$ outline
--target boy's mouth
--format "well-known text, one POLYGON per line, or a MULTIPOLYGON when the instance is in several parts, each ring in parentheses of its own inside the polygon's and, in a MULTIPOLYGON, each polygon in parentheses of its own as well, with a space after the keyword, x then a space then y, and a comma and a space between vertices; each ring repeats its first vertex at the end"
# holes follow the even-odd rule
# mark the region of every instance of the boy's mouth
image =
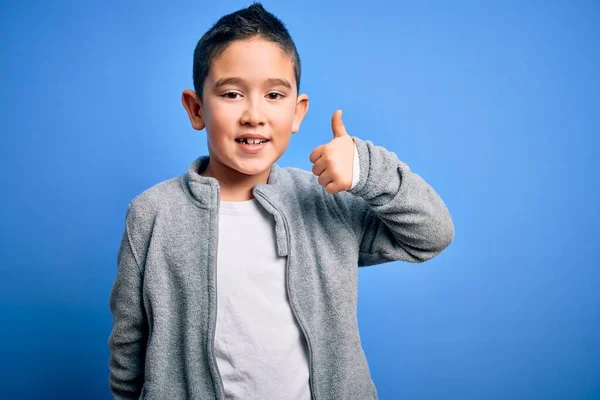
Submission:
POLYGON ((270 140, 266 139, 246 138, 239 138, 234 140, 237 141, 235 142, 242 143, 252 145, 262 144, 267 142, 270 140))
POLYGON ((245 137, 236 138, 235 140, 238 144, 241 151, 248 154, 259 154, 266 146, 269 141, 270 140, 258 135, 253 135, 258 137, 248 137, 249 135, 245 137))

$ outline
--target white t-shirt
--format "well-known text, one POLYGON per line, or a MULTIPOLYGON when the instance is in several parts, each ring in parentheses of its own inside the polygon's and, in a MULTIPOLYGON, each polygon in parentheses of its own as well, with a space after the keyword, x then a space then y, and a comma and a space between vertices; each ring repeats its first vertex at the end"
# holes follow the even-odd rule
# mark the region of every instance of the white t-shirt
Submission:
MULTIPOLYGON (((308 351, 305 339, 291 309, 286 288, 286 257, 277 256, 274 218, 253 198, 249 201, 233 202, 220 201, 217 267, 217 320, 215 336, 215 353, 227 400, 310 400, 308 351)), ((355 145, 352 189, 360 179, 358 153, 355 145)))
POLYGON ((301 330, 294 317, 288 300, 286 288, 286 257, 278 257, 276 249, 274 218, 253 198, 246 202, 220 202, 218 251, 217 260, 217 323, 215 337, 215 352, 227 399, 260 400, 310 400, 309 373, 306 343, 301 330))

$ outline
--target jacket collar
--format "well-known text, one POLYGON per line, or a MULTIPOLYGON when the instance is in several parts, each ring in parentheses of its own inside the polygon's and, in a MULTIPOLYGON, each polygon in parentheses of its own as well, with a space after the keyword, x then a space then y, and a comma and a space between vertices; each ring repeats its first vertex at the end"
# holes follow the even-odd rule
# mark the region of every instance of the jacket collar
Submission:
MULTIPOLYGON (((194 203, 203 208, 213 208, 218 206, 218 199, 219 183, 214 177, 207 177, 200 175, 200 171, 204 171, 209 163, 210 157, 207 155, 202 155, 192 162, 189 166, 186 173, 181 176, 181 183, 186 193, 194 203)), ((263 195, 276 206, 283 203, 283 190, 284 180, 282 168, 275 163, 272 164, 270 173, 266 184, 256 184, 253 190, 263 195)))
MULTIPOLYGON (((272 164, 270 173, 266 184, 258 184, 254 186, 253 192, 259 203, 270 213, 274 216, 276 234, 278 256, 287 256, 289 251, 286 231, 287 231, 283 215, 285 212, 285 206, 286 182, 283 169, 274 163, 272 164)), ((186 173, 180 176, 180 180, 183 190, 191 201, 201 208, 212 210, 218 208, 219 204, 219 183, 215 178, 202 176, 199 172, 204 170, 207 166, 209 161, 209 155, 204 155, 199 157, 190 164, 186 173)))

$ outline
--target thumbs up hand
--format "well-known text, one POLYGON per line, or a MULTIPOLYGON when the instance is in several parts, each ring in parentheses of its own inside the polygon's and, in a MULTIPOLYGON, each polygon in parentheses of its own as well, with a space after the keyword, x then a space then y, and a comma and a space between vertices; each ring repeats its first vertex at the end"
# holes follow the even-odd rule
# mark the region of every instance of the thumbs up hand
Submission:
POLYGON ((313 150, 310 156, 310 161, 314 164, 312 170, 313 174, 319 177, 317 182, 325 188, 328 193, 333 194, 351 189, 353 177, 354 147, 354 142, 352 138, 346 131, 342 121, 342 110, 336 110, 332 117, 332 128, 334 138, 329 143, 319 146, 313 150))

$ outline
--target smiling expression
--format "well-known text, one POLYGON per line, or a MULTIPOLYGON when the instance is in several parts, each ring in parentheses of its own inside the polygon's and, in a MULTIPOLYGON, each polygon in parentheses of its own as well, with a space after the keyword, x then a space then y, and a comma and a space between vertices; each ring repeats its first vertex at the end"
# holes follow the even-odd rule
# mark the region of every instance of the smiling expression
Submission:
POLYGON ((276 43, 258 38, 246 40, 238 40, 231 43, 222 54, 215 58, 211 64, 210 71, 204 82, 203 97, 200 113, 207 132, 207 140, 210 157, 210 167, 214 174, 227 174, 232 179, 236 175, 254 176, 265 182, 272 164, 281 157, 288 145, 292 134, 298 131, 302 120, 308 108, 308 97, 297 93, 292 59, 276 43), (250 144, 242 142, 254 142, 253 136, 262 144, 250 144))

